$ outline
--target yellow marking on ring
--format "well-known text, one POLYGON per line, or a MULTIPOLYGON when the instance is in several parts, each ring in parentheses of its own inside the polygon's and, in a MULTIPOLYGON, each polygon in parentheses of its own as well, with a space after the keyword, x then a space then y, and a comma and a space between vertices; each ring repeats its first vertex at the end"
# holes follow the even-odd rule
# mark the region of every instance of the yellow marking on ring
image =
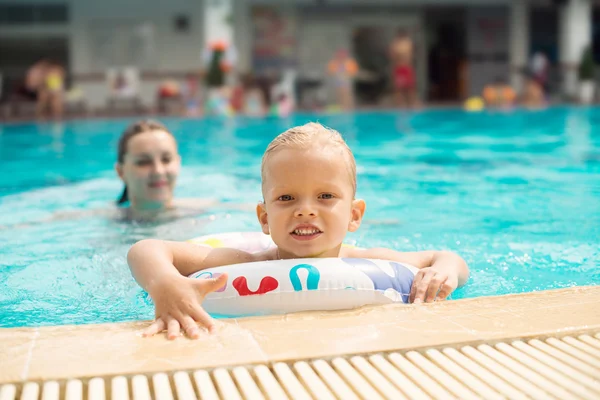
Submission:
POLYGON ((209 238, 204 241, 200 243, 203 244, 205 244, 213 248, 220 248, 225 247, 225 246, 222 240, 214 238, 209 238))

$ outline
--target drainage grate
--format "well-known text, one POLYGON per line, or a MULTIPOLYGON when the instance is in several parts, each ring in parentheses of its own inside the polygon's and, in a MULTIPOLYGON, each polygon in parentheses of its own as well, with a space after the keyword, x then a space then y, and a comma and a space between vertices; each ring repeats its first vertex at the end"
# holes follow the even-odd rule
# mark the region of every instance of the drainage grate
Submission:
POLYGON ((192 372, 158 373, 151 375, 100 377, 84 380, 29 382, 0 386, 0 400, 59 400, 129 400, 159 399, 163 400, 272 399, 370 399, 429 399, 433 398, 488 399, 549 399, 600 399, 600 333, 573 337, 556 337, 471 346, 422 349, 418 351, 392 352, 363 356, 345 356, 327 360, 310 360, 262 365, 202 370, 192 372))

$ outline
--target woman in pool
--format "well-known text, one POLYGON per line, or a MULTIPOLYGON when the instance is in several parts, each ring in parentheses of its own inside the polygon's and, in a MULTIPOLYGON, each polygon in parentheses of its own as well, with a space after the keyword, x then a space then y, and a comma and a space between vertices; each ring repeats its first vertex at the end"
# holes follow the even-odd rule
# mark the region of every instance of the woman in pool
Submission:
POLYGON ((165 126, 158 122, 150 120, 143 120, 130 125, 124 132, 119 140, 118 147, 117 161, 115 165, 116 172, 125 185, 124 189, 117 203, 121 207, 123 219, 140 220, 152 219, 162 216, 180 216, 199 212, 205 207, 218 203, 213 200, 191 199, 174 199, 173 193, 181 165, 181 158, 178 152, 177 143, 173 135, 165 126))
MULTIPOLYGON (((41 223, 59 220, 70 220, 94 216, 101 216, 122 221, 165 221, 201 214, 210 206, 219 206, 218 201, 209 199, 175 199, 173 194, 181 164, 181 158, 177 149, 177 143, 172 133, 161 123, 149 120, 141 120, 129 126, 122 134, 118 144, 117 162, 115 164, 116 171, 125 186, 121 195, 117 201, 118 208, 113 207, 100 209, 59 211, 55 213, 48 219, 7 226, 0 226, 0 230, 24 227, 41 223)), ((228 204, 228 208, 247 209, 252 205, 228 204)))

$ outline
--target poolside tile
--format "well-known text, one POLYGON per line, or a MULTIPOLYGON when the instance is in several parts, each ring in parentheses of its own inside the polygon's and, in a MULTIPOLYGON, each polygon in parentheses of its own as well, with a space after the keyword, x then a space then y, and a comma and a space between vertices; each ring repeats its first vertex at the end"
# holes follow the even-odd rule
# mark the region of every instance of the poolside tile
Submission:
POLYGON ((422 304, 421 307, 426 307, 429 312, 433 314, 445 317, 472 315, 484 315, 496 312, 499 310, 497 303, 488 301, 491 298, 484 297, 480 298, 470 299, 465 299, 458 301, 446 301, 422 304))
POLYGON ((381 351, 392 348, 397 349, 425 346, 464 340, 469 334, 467 329, 448 321, 442 321, 423 307, 397 305, 356 310, 351 312, 333 313, 321 313, 317 319, 312 313, 304 313, 275 318, 239 320, 239 326, 249 330, 272 361, 277 361, 305 357, 319 357, 350 353, 364 353, 381 351))
POLYGON ((549 291, 525 293, 515 295, 472 298, 457 301, 451 301, 439 302, 423 305, 429 307, 429 312, 445 316, 484 315, 494 314, 499 311, 516 312, 526 312, 534 306, 536 310, 541 310, 561 306, 571 307, 578 306, 592 306, 595 304, 600 304, 600 287, 595 287, 580 287, 561 289, 549 291))
POLYGON ((498 310, 499 311, 478 315, 468 315, 447 317, 443 317, 463 327, 469 331, 474 340, 479 340, 502 337, 508 334, 516 329, 525 327, 521 317, 514 313, 506 311, 498 310))
POLYGON ((475 336, 482 340, 495 339, 514 336, 519 337, 524 337, 532 335, 541 335, 559 332, 577 331, 583 329, 600 328, 600 313, 592 307, 577 308, 567 304, 548 307, 542 301, 541 304, 529 303, 529 309, 518 312, 510 311, 500 311, 483 315, 467 316, 469 315, 452 317, 452 321, 472 331, 475 336))
POLYGON ((253 338, 246 330, 240 329, 233 321, 220 328, 217 334, 204 336, 197 340, 182 338, 172 341, 166 340, 163 334, 150 338, 139 337, 139 330, 148 324, 143 322, 124 324, 112 324, 54 327, 42 328, 34 350, 30 370, 30 376, 40 379, 57 379, 75 376, 86 376, 108 374, 142 373, 162 370, 167 371, 231 364, 259 362, 267 361, 253 338))
POLYGON ((37 334, 37 329, 16 328, 14 329, 0 329, 0 383, 14 382, 23 380, 26 375, 28 370, 32 347, 34 346, 37 334))

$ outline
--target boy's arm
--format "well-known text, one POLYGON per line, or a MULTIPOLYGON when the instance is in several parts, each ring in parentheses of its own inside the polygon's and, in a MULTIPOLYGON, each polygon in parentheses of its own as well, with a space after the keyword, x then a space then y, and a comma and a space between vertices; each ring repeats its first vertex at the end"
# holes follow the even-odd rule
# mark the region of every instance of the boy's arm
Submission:
POLYGON ((151 290, 162 281, 181 275, 186 277, 193 273, 203 269, 254 261, 253 255, 239 250, 227 248, 214 249, 183 242, 176 242, 151 239, 147 239, 134 244, 128 254, 128 262, 132 273, 139 285, 151 294, 151 290))
POLYGON ((252 255, 233 249, 212 249, 191 244, 147 239, 134 244, 128 254, 128 262, 132 273, 138 284, 148 292, 154 301, 156 321, 144 331, 144 336, 151 336, 167 328, 169 340, 178 337, 181 328, 192 338, 199 338, 200 331, 197 325, 198 321, 211 332, 214 328, 214 320, 202 309, 201 304, 205 296, 226 284, 228 278, 226 273, 211 279, 191 279, 187 276, 199 270, 230 264, 252 261, 252 255))
POLYGON ((201 269, 201 265, 212 249, 187 243, 172 242, 153 239, 146 239, 134 244, 129 251, 127 257, 129 266, 133 276, 140 286, 151 294, 153 288, 166 279, 171 279, 182 275, 187 276, 201 269))
POLYGON ((375 249, 359 250, 362 254, 357 256, 367 258, 390 260, 410 264, 420 269, 415 278, 411 292, 410 300, 418 302, 421 301, 432 301, 437 297, 440 299, 444 299, 456 288, 464 285, 468 279, 469 275, 469 269, 464 259, 452 252, 444 251, 400 252, 394 250, 382 248, 373 248, 375 249))

